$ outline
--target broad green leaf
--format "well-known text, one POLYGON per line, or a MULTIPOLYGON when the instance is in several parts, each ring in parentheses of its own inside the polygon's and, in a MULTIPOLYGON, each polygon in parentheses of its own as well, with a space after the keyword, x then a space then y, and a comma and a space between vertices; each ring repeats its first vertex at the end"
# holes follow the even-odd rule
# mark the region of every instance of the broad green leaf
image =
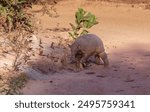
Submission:
POLYGON ((77 12, 75 14, 75 18, 76 20, 75 21, 76 25, 70 24, 72 29, 72 33, 69 34, 73 37, 74 35, 74 39, 76 36, 76 39, 79 35, 83 35, 88 33, 88 30, 86 29, 88 29, 95 25, 95 24, 99 24, 98 23, 96 19, 95 14, 94 16, 91 12, 87 12, 81 8, 79 8, 77 12))

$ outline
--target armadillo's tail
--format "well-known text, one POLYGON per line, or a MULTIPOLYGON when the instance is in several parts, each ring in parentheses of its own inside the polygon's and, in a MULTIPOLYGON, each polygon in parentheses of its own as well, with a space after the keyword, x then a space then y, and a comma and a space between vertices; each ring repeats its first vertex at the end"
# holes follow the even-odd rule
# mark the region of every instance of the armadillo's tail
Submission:
POLYGON ((102 52, 101 54, 100 52, 100 56, 104 63, 104 65, 106 68, 109 64, 108 56, 107 56, 106 52, 102 52))

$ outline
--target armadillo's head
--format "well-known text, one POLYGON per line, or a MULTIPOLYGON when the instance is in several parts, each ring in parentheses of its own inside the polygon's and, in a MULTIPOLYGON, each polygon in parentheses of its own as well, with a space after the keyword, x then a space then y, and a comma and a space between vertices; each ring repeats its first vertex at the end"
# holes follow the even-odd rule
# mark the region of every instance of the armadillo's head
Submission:
POLYGON ((109 62, 108 57, 106 53, 107 52, 102 52, 100 55, 100 56, 104 63, 104 66, 107 67, 109 66, 109 62))
POLYGON ((75 63, 76 61, 81 59, 82 57, 82 53, 80 49, 79 50, 79 46, 77 46, 74 44, 73 44, 70 46, 71 50, 71 63, 75 63))

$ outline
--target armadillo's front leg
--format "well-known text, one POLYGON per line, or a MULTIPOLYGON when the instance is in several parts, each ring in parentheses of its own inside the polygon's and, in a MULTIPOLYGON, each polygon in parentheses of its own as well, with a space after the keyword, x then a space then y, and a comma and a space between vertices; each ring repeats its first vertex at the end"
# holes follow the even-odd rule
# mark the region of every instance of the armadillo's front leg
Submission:
POLYGON ((89 55, 85 54, 79 55, 81 54, 78 54, 74 57, 76 57, 76 67, 77 71, 78 71, 82 70, 85 65, 86 67, 86 62, 89 57, 89 55))
POLYGON ((81 62, 81 59, 77 59, 76 57, 76 64, 75 62, 76 70, 76 71, 80 71, 83 70, 83 66, 81 62))
POLYGON ((82 59, 81 60, 81 64, 82 62, 83 66, 86 66, 86 63, 89 58, 91 55, 89 54, 84 54, 82 59))
POLYGON ((81 52, 77 52, 79 53, 76 53, 75 57, 76 63, 75 62, 76 66, 76 70, 79 71, 83 69, 83 66, 81 60, 83 58, 83 54, 81 52))
POLYGON ((81 62, 80 61, 76 61, 76 70, 79 71, 83 69, 83 66, 81 62))

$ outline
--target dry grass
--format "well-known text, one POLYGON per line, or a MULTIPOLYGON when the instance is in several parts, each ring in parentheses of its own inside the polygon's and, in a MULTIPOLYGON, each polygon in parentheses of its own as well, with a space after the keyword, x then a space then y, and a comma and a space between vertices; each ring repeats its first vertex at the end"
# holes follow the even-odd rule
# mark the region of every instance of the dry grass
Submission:
POLYGON ((22 87, 24 87, 27 81, 27 77, 25 73, 12 71, 12 72, 6 70, 5 72, 4 70, 4 72, 0 74, 0 94, 7 95, 14 95, 21 94, 20 90, 21 90, 22 87))

